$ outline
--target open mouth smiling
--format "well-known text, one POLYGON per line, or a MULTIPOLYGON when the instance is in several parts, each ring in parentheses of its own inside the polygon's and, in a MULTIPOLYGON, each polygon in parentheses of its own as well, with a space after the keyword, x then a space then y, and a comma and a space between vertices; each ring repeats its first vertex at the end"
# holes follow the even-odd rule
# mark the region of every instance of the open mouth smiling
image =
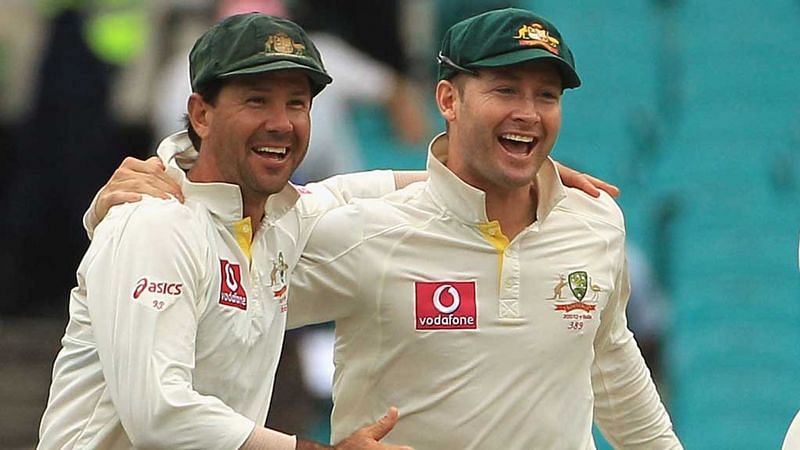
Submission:
POLYGON ((538 137, 529 136, 513 133, 504 133, 497 138, 499 142, 507 152, 517 155, 525 156, 531 153, 533 149, 539 141, 538 137))
POLYGON ((289 147, 282 147, 262 146, 260 147, 252 147, 251 150, 261 156, 270 158, 278 160, 283 160, 289 152, 289 147))

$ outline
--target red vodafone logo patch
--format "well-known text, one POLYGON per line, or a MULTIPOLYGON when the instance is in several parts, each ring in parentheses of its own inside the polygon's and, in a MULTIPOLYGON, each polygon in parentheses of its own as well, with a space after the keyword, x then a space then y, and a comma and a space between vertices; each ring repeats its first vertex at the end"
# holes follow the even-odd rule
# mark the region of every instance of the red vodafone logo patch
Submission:
POLYGON ((477 329, 476 292, 476 285, 474 281, 466 282, 439 281, 435 282, 415 282, 416 315, 415 322, 417 330, 477 329))
POLYGON ((247 295, 241 282, 241 266, 220 258, 221 276, 221 283, 219 304, 235 307, 243 310, 247 310, 247 295))

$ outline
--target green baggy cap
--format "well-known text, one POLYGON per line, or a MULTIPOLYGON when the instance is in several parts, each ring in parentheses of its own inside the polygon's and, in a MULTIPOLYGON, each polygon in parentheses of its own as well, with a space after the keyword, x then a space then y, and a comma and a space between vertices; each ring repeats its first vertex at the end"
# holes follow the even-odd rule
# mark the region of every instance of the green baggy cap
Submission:
POLYGON ((560 71, 564 88, 574 88, 580 86, 581 82, 576 71, 573 55, 560 33, 552 23, 528 10, 513 8, 508 8, 486 12, 466 19, 452 26, 445 34, 438 57, 439 67, 439 80, 449 79, 460 72, 475 73, 475 69, 507 66, 538 59, 549 59, 556 63, 560 71))
POLYGON ((189 54, 191 83, 193 91, 197 91, 198 86, 217 79, 241 75, 258 74, 281 69, 300 69, 305 71, 311 80, 312 96, 317 94, 333 80, 326 72, 319 52, 307 34, 300 26, 288 20, 257 13, 247 13, 228 17, 211 28, 198 39, 189 54))

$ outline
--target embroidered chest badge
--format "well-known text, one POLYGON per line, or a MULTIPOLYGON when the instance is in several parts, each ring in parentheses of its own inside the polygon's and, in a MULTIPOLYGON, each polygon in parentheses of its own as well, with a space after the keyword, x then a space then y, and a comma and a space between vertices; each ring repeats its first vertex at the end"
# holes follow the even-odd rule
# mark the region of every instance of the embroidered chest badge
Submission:
POLYGON ((288 285, 286 281, 286 272, 289 268, 284 259, 283 253, 279 251, 277 260, 273 259, 272 263, 273 265, 270 275, 270 286, 273 296, 281 305, 281 312, 286 312, 287 308, 287 297, 288 285))
POLYGON ((593 312, 596 311, 599 295, 604 290, 598 285, 593 283, 591 278, 586 271, 574 271, 567 275, 559 274, 559 279, 554 286, 552 298, 548 296, 547 300, 554 300, 554 307, 556 311, 563 312, 562 319, 568 322, 568 330, 579 330, 583 328, 584 321, 593 319, 593 312), (569 293, 565 295, 564 288, 569 286, 569 293))
POLYGON ((223 305, 234 307, 243 310, 247 310, 247 295, 242 282, 241 265, 223 259, 220 259, 221 281, 219 303, 223 305))

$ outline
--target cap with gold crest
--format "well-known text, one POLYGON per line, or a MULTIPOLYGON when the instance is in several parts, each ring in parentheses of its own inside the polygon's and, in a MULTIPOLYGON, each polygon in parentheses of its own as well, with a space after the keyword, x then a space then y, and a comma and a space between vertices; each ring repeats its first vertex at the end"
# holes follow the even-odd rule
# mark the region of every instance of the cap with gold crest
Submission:
POLYGON ((288 20, 258 13, 250 13, 230 16, 212 27, 197 40, 189 55, 191 84, 194 91, 200 86, 212 80, 242 75, 258 74, 281 69, 301 69, 309 76, 313 96, 318 93, 333 80, 325 70, 320 54, 307 34, 300 26, 288 20))
POLYGON ((560 33, 552 23, 528 10, 513 8, 507 8, 486 12, 466 19, 452 26, 445 34, 437 59, 439 63, 439 80, 449 79, 461 72, 476 74, 475 69, 507 66, 538 59, 549 59, 556 63, 561 73, 564 88, 574 88, 580 86, 581 82, 576 71, 573 55, 560 33))

